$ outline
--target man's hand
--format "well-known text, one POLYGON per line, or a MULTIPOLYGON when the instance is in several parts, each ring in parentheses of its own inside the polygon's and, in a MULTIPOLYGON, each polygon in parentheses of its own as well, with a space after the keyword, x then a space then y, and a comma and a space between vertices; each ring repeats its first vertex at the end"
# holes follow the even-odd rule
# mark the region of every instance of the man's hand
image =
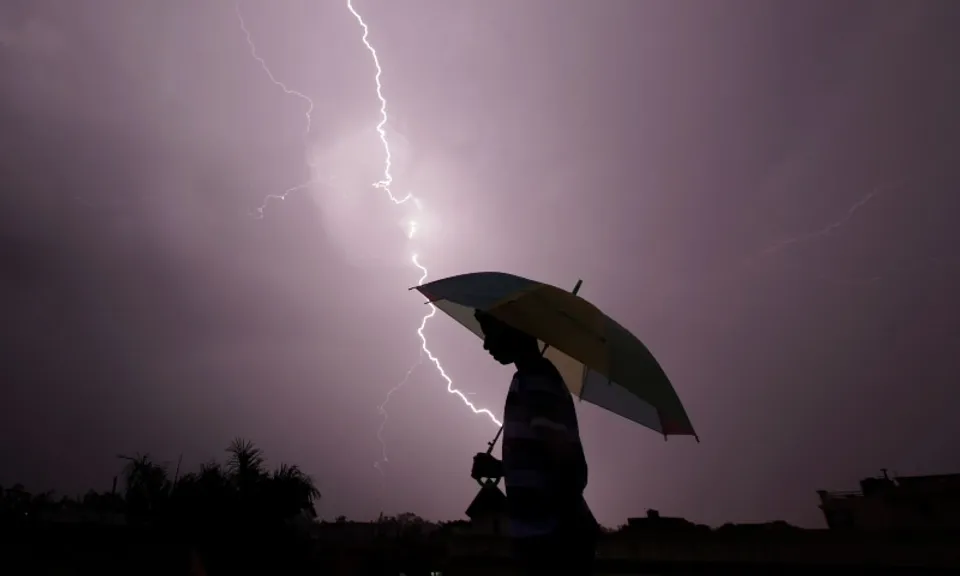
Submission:
POLYGON ((501 462, 490 454, 482 452, 474 455, 471 477, 476 480, 480 480, 486 478, 499 480, 503 475, 501 462))

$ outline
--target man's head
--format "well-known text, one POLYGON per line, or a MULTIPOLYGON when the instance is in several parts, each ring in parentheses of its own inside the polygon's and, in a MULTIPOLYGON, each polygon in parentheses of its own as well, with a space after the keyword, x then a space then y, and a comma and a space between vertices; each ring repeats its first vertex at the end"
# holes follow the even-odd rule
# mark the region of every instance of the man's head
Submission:
POLYGON ((537 340, 531 336, 514 328, 485 312, 479 310, 474 313, 484 335, 484 349, 488 351, 493 358, 504 365, 521 361, 527 358, 539 356, 537 340))

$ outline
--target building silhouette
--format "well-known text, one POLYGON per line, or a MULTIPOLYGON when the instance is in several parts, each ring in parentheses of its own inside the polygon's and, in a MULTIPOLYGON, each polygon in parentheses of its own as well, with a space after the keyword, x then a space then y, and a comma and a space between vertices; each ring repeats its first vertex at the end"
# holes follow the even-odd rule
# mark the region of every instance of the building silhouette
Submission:
POLYGON ((652 509, 648 509, 644 517, 628 517, 626 526, 621 529, 635 534, 646 533, 673 533, 677 534, 695 531, 710 531, 709 527, 696 524, 686 519, 678 517, 674 517, 662 516, 658 510, 652 509))
POLYGON ((860 490, 842 492, 818 491, 821 509, 829 528, 834 530, 901 531, 960 530, 960 474, 890 477, 884 469, 882 476, 866 478, 860 481, 860 490))

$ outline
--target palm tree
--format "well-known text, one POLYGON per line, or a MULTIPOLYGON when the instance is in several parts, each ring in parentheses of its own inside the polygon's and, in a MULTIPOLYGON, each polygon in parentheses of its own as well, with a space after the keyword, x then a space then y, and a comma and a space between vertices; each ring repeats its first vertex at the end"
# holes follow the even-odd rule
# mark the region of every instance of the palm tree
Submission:
POLYGON ((227 462, 226 469, 236 505, 231 512, 235 515, 243 516, 247 520, 263 518, 266 513, 264 498, 265 481, 268 477, 264 469, 264 459, 262 451, 250 441, 240 438, 236 438, 227 449, 229 456, 227 462))
POLYGON ((192 524, 225 521, 233 505, 233 488, 219 463, 212 462, 201 465, 199 472, 184 474, 177 482, 173 489, 171 498, 172 512, 175 517, 192 524))
POLYGON ((202 494, 207 497, 223 499, 228 494, 230 481, 222 466, 215 461, 212 461, 201 465, 198 473, 192 475, 202 494))
POLYGON ((254 445, 251 441, 240 438, 236 438, 226 450, 230 454, 227 465, 229 473, 241 484, 254 482, 260 480, 264 474, 263 469, 264 459, 262 451, 254 445))
POLYGON ((303 472, 295 465, 281 464, 279 468, 274 471, 270 481, 270 503, 272 508, 284 518, 288 518, 302 514, 311 519, 317 518, 314 503, 319 499, 321 495, 311 477, 303 472))
POLYGON ((165 466, 153 462, 148 454, 138 455, 134 457, 121 455, 117 457, 129 461, 124 470, 125 492, 124 497, 127 504, 128 513, 133 517, 145 519, 155 516, 161 511, 171 491, 171 486, 165 466))

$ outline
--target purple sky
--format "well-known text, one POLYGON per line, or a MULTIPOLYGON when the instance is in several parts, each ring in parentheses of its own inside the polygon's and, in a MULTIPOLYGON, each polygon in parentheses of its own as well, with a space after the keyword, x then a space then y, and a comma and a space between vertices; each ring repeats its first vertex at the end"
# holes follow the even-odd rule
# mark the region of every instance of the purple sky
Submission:
MULTIPOLYGON (((0 225, 3 400, 0 404, 0 482, 71 492, 109 486, 121 453, 140 451, 189 467, 215 456, 238 434, 260 443, 273 463, 294 462, 314 475, 324 495, 320 515, 364 518, 410 510, 432 519, 461 517, 477 489, 468 476, 470 460, 496 432, 489 419, 472 415, 430 366, 419 367, 387 406, 385 483, 372 464, 380 458, 378 406, 418 357, 417 325, 426 308, 406 289, 419 279, 408 258, 415 249, 434 277, 481 269, 504 270, 567 287, 583 277, 582 293, 643 339, 670 375, 703 441, 671 440, 583 404, 581 426, 591 472, 587 497, 601 522, 612 526, 651 507, 707 523, 780 519, 820 526, 814 489, 846 489, 883 467, 901 474, 959 471, 957 436, 960 261, 955 254, 960 175, 960 74, 953 58, 960 5, 954 2, 737 2, 356 0, 380 56, 395 157, 395 193, 415 192, 423 202, 421 235, 408 243, 402 222, 413 214, 370 186, 382 169, 373 63, 344 1, 242 2, 251 35, 276 77, 314 100, 313 129, 304 147, 304 101, 284 94, 252 59, 230 2, 21 0, 0 6, 0 225), (262 221, 249 217, 264 198, 312 177, 323 184, 269 206, 262 221)), ((439 316, 426 329, 431 348, 471 400, 500 414, 510 371, 489 361, 474 336, 439 316)))

